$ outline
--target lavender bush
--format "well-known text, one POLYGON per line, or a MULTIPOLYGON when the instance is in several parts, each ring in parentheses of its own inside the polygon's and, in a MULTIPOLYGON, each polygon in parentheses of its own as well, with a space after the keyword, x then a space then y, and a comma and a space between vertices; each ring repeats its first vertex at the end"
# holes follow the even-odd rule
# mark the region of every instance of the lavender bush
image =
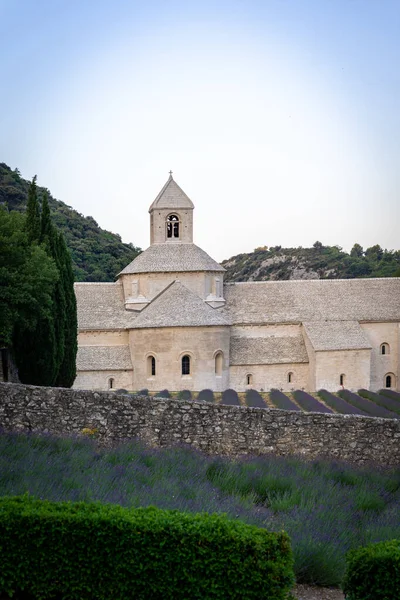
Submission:
POLYGON ((248 389, 246 392, 246 405, 250 407, 264 408, 268 408, 264 400, 260 394, 259 393, 259 392, 253 389, 248 389))
POLYGON ((279 390, 275 389, 271 389, 270 394, 270 398, 275 407, 279 409, 287 410, 300 411, 301 409, 284 394, 279 390))
POLYGON ((379 394, 391 398, 400 402, 400 393, 393 390, 388 389, 384 388, 384 389, 379 390, 379 394))
POLYGON ((197 398, 198 401, 202 401, 214 403, 215 399, 213 391, 210 389, 204 389, 199 392, 197 398))
POLYGON ((359 395, 372 401, 390 411, 398 414, 393 414, 393 418, 400 418, 400 402, 389 397, 372 392, 364 389, 357 390, 359 395))
POLYGON ((232 389, 228 389, 223 392, 221 402, 222 404, 234 406, 240 406, 240 403, 238 395, 236 391, 232 389))
POLYGON ((326 390, 322 389, 317 392, 317 393, 320 398, 337 413, 346 414, 356 414, 366 416, 368 416, 368 413, 347 402, 339 396, 332 394, 326 390))
POLYGON ((304 411, 309 412, 332 413, 333 411, 329 408, 324 405, 312 396, 301 390, 297 390, 293 392, 293 396, 296 401, 301 407, 304 411))
POLYGON ((371 542, 400 537, 400 473, 371 467, 358 468, 342 463, 318 461, 306 462, 294 457, 288 458, 269 456, 231 460, 205 456, 191 448, 149 449, 138 441, 129 441, 111 450, 99 449, 94 440, 5 433, 0 435, 0 495, 16 495, 28 493, 45 500, 97 501, 125 506, 155 506, 192 512, 223 512, 234 518, 274 531, 286 530, 291 536, 295 559, 297 581, 327 585, 338 585, 342 578, 345 554, 349 549, 371 542))
POLYGON ((339 390, 338 393, 339 396, 354 406, 364 411, 370 416, 388 418, 396 418, 396 415, 395 415, 386 409, 363 397, 356 394, 345 389, 346 390, 339 390))

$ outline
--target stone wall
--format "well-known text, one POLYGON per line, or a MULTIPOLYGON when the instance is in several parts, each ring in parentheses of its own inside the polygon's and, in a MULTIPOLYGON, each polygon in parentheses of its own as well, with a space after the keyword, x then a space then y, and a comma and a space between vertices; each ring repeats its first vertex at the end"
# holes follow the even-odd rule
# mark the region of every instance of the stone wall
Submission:
POLYGON ((336 415, 238 407, 191 402, 119 395, 109 392, 98 392, 39 387, 0 383, 0 427, 8 431, 45 431, 57 434, 80 434, 85 427, 97 429, 100 442, 109 444, 125 438, 137 437, 155 447, 169 446, 183 442, 211 454, 229 455, 275 453, 281 455, 297 454, 307 458, 323 457, 347 460, 358 463, 373 462, 391 466, 400 464, 400 421, 347 415, 336 415))

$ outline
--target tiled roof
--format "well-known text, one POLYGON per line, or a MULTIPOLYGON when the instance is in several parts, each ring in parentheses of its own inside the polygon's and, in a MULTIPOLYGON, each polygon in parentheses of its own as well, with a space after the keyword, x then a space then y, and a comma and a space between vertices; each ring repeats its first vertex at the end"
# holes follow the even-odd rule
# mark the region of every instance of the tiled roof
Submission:
POLYGON ((188 197, 170 175, 169 178, 158 195, 149 208, 149 212, 156 208, 181 209, 193 209, 194 205, 188 197))
POLYGON ((119 370, 132 370, 132 365, 130 351, 128 346, 81 346, 78 348, 77 361, 77 369, 80 371, 90 371, 94 370, 98 371, 119 370))
POLYGON ((229 322, 221 316, 221 314, 211 307, 203 300, 179 282, 180 281, 176 281, 171 284, 162 292, 145 308, 140 312, 132 326, 134 328, 180 327, 209 326, 214 326, 229 325, 229 322))
POLYGON ((337 320, 358 321, 400 321, 400 278, 378 278, 372 279, 325 280, 309 280, 254 282, 228 284, 224 286, 224 295, 226 303, 223 313, 228 315, 234 323, 297 323, 307 321, 337 320))
POLYGON ((137 273, 160 272, 184 272, 207 271, 217 271, 224 272, 225 270, 205 252, 200 248, 192 243, 167 242, 160 244, 154 244, 136 257, 128 266, 123 269, 119 275, 137 273))
POLYGON ((301 336, 282 337, 274 336, 263 338, 232 337, 230 343, 230 365, 278 364, 276 363, 308 363, 308 357, 304 342, 301 336))
POLYGON ((365 333, 357 321, 316 321, 312 322, 303 322, 304 327, 307 334, 315 351, 330 350, 363 349, 371 348, 371 345, 365 333))
POLYGON ((118 283, 75 283, 75 293, 77 301, 78 323, 79 330, 120 329, 129 328, 136 317, 136 313, 125 311, 122 284, 118 283))

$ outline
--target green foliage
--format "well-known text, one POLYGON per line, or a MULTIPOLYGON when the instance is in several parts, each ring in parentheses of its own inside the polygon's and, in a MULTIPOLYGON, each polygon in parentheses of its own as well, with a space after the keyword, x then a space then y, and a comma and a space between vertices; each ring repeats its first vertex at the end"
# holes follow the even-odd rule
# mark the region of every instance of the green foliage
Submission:
POLYGON ((76 375, 77 329, 76 300, 73 286, 74 282, 71 259, 62 234, 52 225, 47 193, 44 193, 41 212, 37 199, 36 177, 29 186, 29 199, 25 222, 27 237, 33 247, 39 245, 54 262, 56 269, 53 281, 51 304, 48 311, 40 316, 33 325, 27 327, 25 322, 17 317, 14 321, 10 340, 18 369, 19 378, 24 383, 40 385, 71 387, 76 375))
POLYGON ((178 399, 185 400, 191 400, 192 398, 192 392, 189 390, 180 390, 178 394, 178 399))
POLYGON ((58 596, 75 600, 88 599, 105 600, 186 599, 248 599, 285 600, 294 581, 292 554, 288 536, 284 533, 272 533, 222 516, 203 514, 191 515, 177 511, 167 511, 154 508, 126 509, 117 506, 81 503, 52 503, 26 497, 0 498, 0 591, 10 595, 20 590, 42 600, 51 599, 58 596))
POLYGON ((346 574, 344 578, 343 587, 347 600, 392 600, 400 598, 400 541, 394 540, 372 544, 350 551, 347 556, 346 574))
MULTIPOLYGON (((53 223, 63 234, 72 259, 72 269, 76 281, 113 281, 118 273, 138 255, 141 249, 129 244, 122 243, 120 236, 100 228, 92 217, 85 217, 67 205, 53 198, 45 188, 37 187, 36 191, 39 204, 43 203, 44 196, 47 195, 48 205, 53 223)), ((27 208, 29 183, 21 177, 18 171, 12 171, 5 163, 0 163, 0 204, 5 204, 10 211, 24 212, 27 208)))
POLYGON ((24 216, 15 212, 9 213, 4 207, 0 207, 0 346, 11 347, 16 326, 27 332, 34 331, 40 321, 48 318, 51 313, 53 305, 52 300, 58 273, 54 260, 47 255, 44 247, 29 243, 25 224, 26 220, 24 216))
POLYGON ((26 227, 28 236, 28 240, 30 243, 35 242, 39 242, 40 238, 41 231, 40 218, 40 210, 37 196, 36 177, 35 175, 29 187, 28 194, 27 208, 26 213, 26 227))
POLYGON ((226 281, 242 281, 251 280, 260 281, 273 279, 278 280, 290 279, 294 270, 302 270, 308 275, 312 274, 315 278, 344 278, 389 277, 400 276, 400 251, 384 250, 378 245, 368 248, 365 252, 359 244, 355 244, 349 254, 337 246, 325 246, 320 242, 315 242, 312 248, 283 248, 279 246, 257 248, 253 253, 236 255, 221 263, 228 270, 225 277, 226 281))

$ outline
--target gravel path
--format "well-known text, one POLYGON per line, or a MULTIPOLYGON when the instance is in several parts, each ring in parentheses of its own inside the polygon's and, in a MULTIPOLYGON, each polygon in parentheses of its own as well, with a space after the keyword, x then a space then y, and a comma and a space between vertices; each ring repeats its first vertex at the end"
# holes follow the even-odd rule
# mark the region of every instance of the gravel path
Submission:
POLYGON ((317 587, 305 585, 296 585, 293 591, 295 597, 299 600, 344 600, 344 595, 342 591, 338 589, 334 588, 327 588, 317 587))

